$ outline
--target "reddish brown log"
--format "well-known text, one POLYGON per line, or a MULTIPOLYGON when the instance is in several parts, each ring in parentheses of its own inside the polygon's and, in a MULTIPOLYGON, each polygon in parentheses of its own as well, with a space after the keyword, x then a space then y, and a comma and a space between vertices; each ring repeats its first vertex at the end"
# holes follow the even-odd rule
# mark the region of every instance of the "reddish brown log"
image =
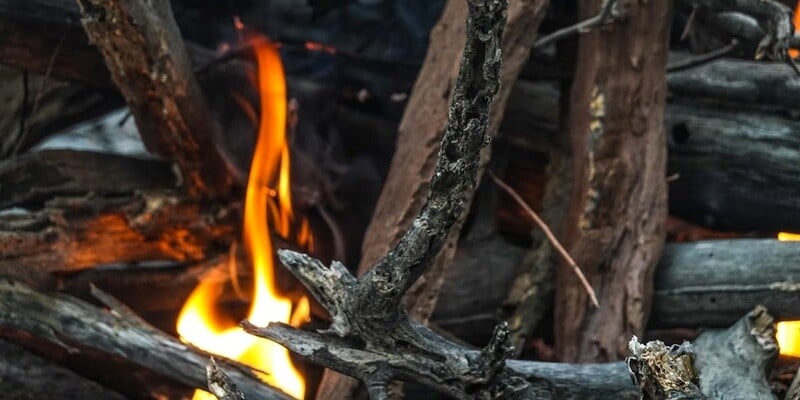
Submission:
POLYGON ((90 39, 100 50, 104 57, 112 78, 130 107, 145 143, 151 151, 176 162, 180 168, 185 186, 191 194, 214 195, 225 194, 233 183, 227 167, 212 140, 222 136, 217 133, 220 128, 210 111, 198 84, 168 1, 161 0, 147 3, 121 0, 81 0, 81 20, 90 39))
MULTIPOLYGON (((642 335, 651 303, 653 273, 664 243, 666 211, 666 144, 663 130, 666 87, 664 67, 667 57, 670 10, 668 2, 651 2, 621 1, 624 17, 609 27, 582 35, 579 39, 577 70, 572 90, 570 115, 567 124, 572 145, 573 185, 565 226, 566 242, 574 258, 583 269, 599 296, 600 309, 593 308, 586 292, 573 272, 567 268, 556 269, 555 310, 556 351, 562 360, 579 362, 616 360, 625 356, 631 335, 642 335)), ((582 0, 580 4, 581 19, 597 15, 603 2, 594 0, 582 0)))

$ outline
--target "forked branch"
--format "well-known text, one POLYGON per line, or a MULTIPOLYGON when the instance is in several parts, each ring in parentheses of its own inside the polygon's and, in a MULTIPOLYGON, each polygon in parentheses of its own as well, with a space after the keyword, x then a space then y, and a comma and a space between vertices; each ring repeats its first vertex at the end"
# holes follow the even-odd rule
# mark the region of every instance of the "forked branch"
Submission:
POLYGON ((420 213, 396 246, 359 279, 352 276, 344 265, 334 261, 328 269, 321 262, 306 255, 284 250, 278 256, 331 314, 333 322, 328 330, 320 334, 297 331, 285 325, 273 323, 265 328, 256 328, 245 321, 244 328, 252 333, 269 338, 318 363, 360 379, 366 383, 373 398, 383 398, 386 394, 385 386, 390 379, 408 379, 424 383, 441 392, 463 399, 504 398, 551 398, 547 384, 535 380, 531 383, 504 365, 509 352, 506 324, 497 328, 490 344, 481 352, 465 348, 441 337, 423 326, 410 321, 401 303, 402 296, 431 263, 441 248, 452 226, 463 210, 466 195, 474 190, 481 147, 486 146, 490 111, 494 97, 499 87, 500 43, 505 22, 507 4, 505 0, 468 0, 467 39, 449 110, 449 116, 427 200, 420 213))

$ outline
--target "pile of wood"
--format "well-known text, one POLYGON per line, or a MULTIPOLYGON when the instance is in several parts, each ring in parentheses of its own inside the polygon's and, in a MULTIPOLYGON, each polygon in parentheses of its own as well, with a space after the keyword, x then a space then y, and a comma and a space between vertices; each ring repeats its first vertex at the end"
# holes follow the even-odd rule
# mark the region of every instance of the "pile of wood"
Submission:
MULTIPOLYGON (((294 193, 300 209, 321 220, 319 258, 347 260, 329 263, 285 249, 278 257, 316 299, 317 332, 276 324, 261 328, 243 322, 248 332, 277 341, 304 359, 309 381, 325 367, 315 398, 347 399, 366 394, 376 399, 435 391, 456 398, 584 399, 777 398, 767 378, 777 355, 774 319, 799 319, 800 245, 769 239, 778 230, 800 230, 800 140, 793 133, 799 126, 792 106, 800 95, 800 79, 786 51, 795 46, 790 9, 776 0, 710 1, 645 2, 579 0, 577 10, 546 2, 449 0, 431 32, 428 48, 399 123, 388 114, 349 104, 325 113, 354 145, 391 159, 349 183, 375 195, 356 193, 361 203, 336 202, 344 189, 331 173, 336 167, 298 148, 294 193), (664 244, 675 216, 697 225, 690 232, 671 230, 670 235, 730 239, 664 244), (530 213, 483 175, 499 176, 539 213, 549 236, 530 213), (679 347, 637 340, 660 333, 694 340, 679 347), (520 355, 559 362, 510 360, 520 355), (570 265, 577 265, 585 276, 589 291, 570 265)), ((14 398, 180 398, 202 387, 225 399, 289 399, 287 395, 259 380, 250 368, 229 360, 210 361, 208 354, 178 341, 174 331, 176 315, 197 283, 213 275, 231 278, 226 261, 241 233, 241 199, 252 134, 240 105, 253 99, 246 86, 254 67, 247 42, 220 55, 197 43, 201 38, 179 30, 170 1, 79 0, 0 1, 2 95, 10 99, 0 128, 0 360, 4 394, 14 398), (98 152, 36 148, 51 134, 126 104, 148 151, 146 157, 98 152)), ((233 291, 220 296, 220 305, 235 312, 248 306, 233 291)), ((278 276, 287 292, 302 289, 283 269, 278 276)), ((342 102, 349 94, 338 92, 316 102, 342 102)), ((251 277, 243 270, 236 279, 246 288, 251 277)))

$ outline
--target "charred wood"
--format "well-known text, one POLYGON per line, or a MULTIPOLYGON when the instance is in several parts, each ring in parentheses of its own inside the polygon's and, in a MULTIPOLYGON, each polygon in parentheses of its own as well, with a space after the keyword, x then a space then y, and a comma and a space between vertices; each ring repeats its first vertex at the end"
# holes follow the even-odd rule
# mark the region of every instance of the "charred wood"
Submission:
POLYGON ((19 400, 74 400, 87 399, 110 400, 122 400, 126 398, 118 393, 104 387, 95 382, 85 378, 66 368, 36 355, 14 344, 3 340, 0 344, 0 393, 3 398, 19 400))
MULTIPOLYGON (((0 295, 4 300, 0 306, 0 325, 3 337, 26 346, 46 351, 49 357, 68 362, 70 357, 84 357, 92 360, 92 365, 121 363, 127 365, 126 378, 131 381, 141 369, 189 387, 206 388, 207 355, 181 344, 178 340, 153 328, 115 300, 101 292, 95 292, 95 297, 111 310, 102 309, 65 295, 47 296, 18 283, 3 281, 0 285, 0 295)), ((225 371, 246 394, 248 399, 264 399, 285 400, 289 397, 259 381, 246 367, 239 366, 225 371)), ((94 374, 102 373, 102 369, 94 367, 94 374)), ((150 385, 144 385, 138 389, 147 391, 150 385)))

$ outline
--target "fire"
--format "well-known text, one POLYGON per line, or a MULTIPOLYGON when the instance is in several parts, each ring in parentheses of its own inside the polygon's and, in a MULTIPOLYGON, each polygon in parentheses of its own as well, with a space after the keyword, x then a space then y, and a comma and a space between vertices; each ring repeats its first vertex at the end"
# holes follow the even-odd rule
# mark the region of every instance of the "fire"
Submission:
MULTIPOLYGON (((270 235, 270 223, 274 225, 275 231, 284 238, 289 238, 294 224, 294 217, 291 205, 289 166, 290 161, 286 135, 286 85, 279 53, 275 47, 266 41, 259 41, 255 46, 258 64, 258 86, 261 102, 257 142, 252 161, 246 194, 244 210, 243 241, 254 271, 254 293, 247 319, 256 325, 263 326, 273 321, 297 324, 309 317, 309 302, 305 297, 298 303, 293 316, 291 300, 278 294, 274 280, 274 253, 270 235), (276 185, 276 191, 269 185, 276 185)), ((219 280, 204 279, 189 297, 178 318, 177 330, 182 339, 206 351, 240 361, 264 373, 259 375, 268 383, 297 398, 304 398, 305 384, 302 376, 292 365, 288 350, 278 344, 246 334, 233 318, 219 314, 214 305, 223 287, 219 280)), ((302 220, 294 240, 302 246, 309 246, 311 239, 307 221, 302 220)), ((211 394, 197 389, 194 400, 214 398, 211 394)))
MULTIPOLYGON (((780 354, 795 357, 800 357, 800 321, 782 321, 777 324, 776 336, 780 350, 780 354)), ((781 232, 778 235, 778 240, 783 241, 800 241, 800 234, 797 233, 781 232)), ((795 14, 795 20, 797 23, 797 14, 795 14)))

